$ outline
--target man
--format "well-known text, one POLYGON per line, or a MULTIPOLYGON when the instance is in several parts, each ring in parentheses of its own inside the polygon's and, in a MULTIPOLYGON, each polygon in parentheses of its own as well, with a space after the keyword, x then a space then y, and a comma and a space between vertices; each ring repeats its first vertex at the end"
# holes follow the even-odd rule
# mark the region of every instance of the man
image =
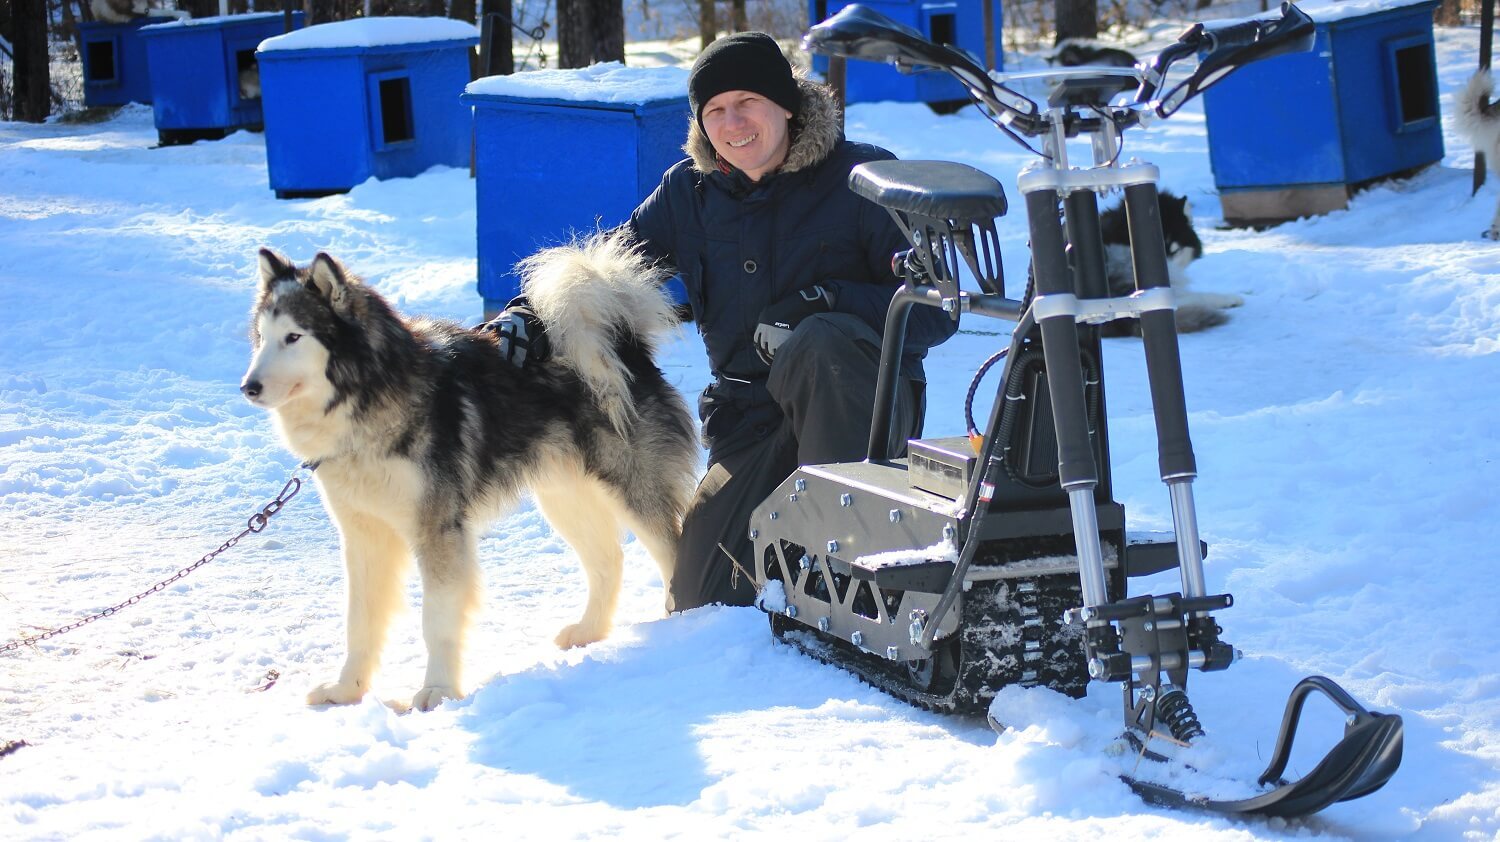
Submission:
MULTIPOLYGON (((648 254, 675 268, 682 278, 715 378, 700 397, 699 408, 709 449, 708 468, 686 517, 667 609, 676 612, 712 603, 747 605, 754 599, 752 546, 747 532, 750 513, 799 465, 862 460, 869 435, 884 317, 899 281, 891 269, 891 256, 909 245, 886 211, 849 191, 848 174, 856 164, 895 157, 881 148, 845 140, 837 102, 827 87, 796 77, 776 42, 762 32, 732 34, 709 45, 694 63, 688 82, 693 118, 684 149, 691 157, 673 166, 624 226, 648 254)), ((892 435, 893 453, 920 432, 924 410, 922 357, 954 332, 955 324, 935 308, 917 307, 910 318, 892 435)), ((536 359, 546 340, 533 314, 515 302, 490 325, 502 333, 502 351, 536 359)))

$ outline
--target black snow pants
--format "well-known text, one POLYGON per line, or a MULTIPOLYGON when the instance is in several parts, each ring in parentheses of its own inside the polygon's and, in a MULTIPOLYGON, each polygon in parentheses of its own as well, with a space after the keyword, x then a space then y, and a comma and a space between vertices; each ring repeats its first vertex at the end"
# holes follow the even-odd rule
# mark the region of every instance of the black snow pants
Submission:
MULTIPOLYGON (((708 468, 686 515, 668 598, 668 611, 682 611, 708 604, 751 605, 756 592, 746 573, 753 569, 753 546, 748 534, 751 512, 800 465, 856 461, 865 459, 878 372, 880 337, 867 323, 853 315, 833 313, 814 316, 803 321, 777 351, 765 385, 780 412, 779 421, 745 430, 727 447, 711 446, 708 468), (737 572, 725 549, 744 570, 737 572)), ((920 435, 925 403, 922 383, 903 377, 898 389, 891 439, 891 454, 903 453, 907 439, 920 435)))

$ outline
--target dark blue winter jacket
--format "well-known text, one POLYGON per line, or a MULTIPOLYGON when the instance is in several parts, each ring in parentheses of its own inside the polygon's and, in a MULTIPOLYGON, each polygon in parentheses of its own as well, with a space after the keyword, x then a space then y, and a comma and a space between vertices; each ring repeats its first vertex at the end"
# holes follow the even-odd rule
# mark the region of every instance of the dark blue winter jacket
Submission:
MULTIPOLYGON (((857 315, 880 334, 891 298, 901 283, 891 270, 891 256, 909 244, 886 210, 854 194, 847 186, 848 173, 857 163, 894 158, 885 149, 844 139, 837 105, 826 88, 803 80, 802 113, 794 119, 788 159, 778 171, 752 183, 741 171, 720 169, 708 139, 693 121, 684 149, 692 156, 672 167, 626 223, 649 254, 679 271, 716 380, 705 394, 701 410, 705 417, 730 403, 734 411, 705 428, 716 451, 747 422, 763 431, 778 415, 764 387, 769 367, 758 358, 752 339, 760 312, 768 305, 816 282, 834 290, 837 311, 857 315)), ((957 326, 936 308, 916 307, 909 319, 902 374, 923 381, 921 361, 929 348, 949 338, 957 326)))

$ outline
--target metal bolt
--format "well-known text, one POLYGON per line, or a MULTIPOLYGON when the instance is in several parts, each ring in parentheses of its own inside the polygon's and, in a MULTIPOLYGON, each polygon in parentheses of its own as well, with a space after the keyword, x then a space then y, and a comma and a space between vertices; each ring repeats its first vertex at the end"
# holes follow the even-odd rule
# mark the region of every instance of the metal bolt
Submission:
POLYGON ((783 613, 789 618, 795 618, 797 615, 797 610, 795 605, 787 605, 783 613))
POLYGON ((943 527, 942 534, 944 540, 952 541, 956 535, 956 531, 953 525, 949 524, 943 527))
POLYGON ((827 541, 827 549, 829 553, 835 553, 839 551, 839 545, 838 541, 834 540, 827 541))
POLYGON ((1142 627, 1144 632, 1152 632, 1155 630, 1155 626, 1153 622, 1148 621, 1143 623, 1142 627))
POLYGON ((893 645, 887 647, 886 654, 887 660, 895 661, 899 659, 900 652, 899 647, 893 645))
POLYGON ((794 503, 798 501, 799 496, 796 492, 789 494, 789 502, 794 503))
POLYGON ((769 520, 775 520, 779 519, 779 513, 774 511, 769 513, 769 520))
POLYGON ((891 523, 896 523, 901 520, 902 514, 899 509, 892 509, 889 513, 889 519, 891 523))
POLYGON ((800 492, 806 490, 806 483, 804 479, 799 478, 794 481, 794 489, 800 492))
POLYGON ((818 617, 817 626, 819 631, 825 633, 829 632, 830 626, 831 625, 829 617, 818 617))
POLYGON ((863 635, 861 631, 856 630, 851 635, 850 639, 852 644, 856 646, 861 646, 863 641, 863 635))
POLYGON ((1139 695, 1140 700, 1147 703, 1152 702, 1155 698, 1156 694, 1154 688, 1148 685, 1142 688, 1139 695))
POLYGON ((848 493, 843 493, 840 497, 840 505, 843 507, 848 507, 852 505, 852 495, 848 493))
POLYGON ((1106 674, 1107 670, 1104 661, 1098 658, 1090 659, 1088 667, 1089 676, 1097 680, 1102 680, 1106 674))
POLYGON ((949 298, 944 298, 941 307, 945 313, 951 313, 955 310, 957 303, 955 299, 949 298))
POLYGON ((805 554, 799 559, 799 565, 800 569, 805 570, 809 569, 812 565, 811 558, 805 554))
POLYGON ((758 538, 758 529, 752 528, 749 533, 749 537, 753 540, 758 538))

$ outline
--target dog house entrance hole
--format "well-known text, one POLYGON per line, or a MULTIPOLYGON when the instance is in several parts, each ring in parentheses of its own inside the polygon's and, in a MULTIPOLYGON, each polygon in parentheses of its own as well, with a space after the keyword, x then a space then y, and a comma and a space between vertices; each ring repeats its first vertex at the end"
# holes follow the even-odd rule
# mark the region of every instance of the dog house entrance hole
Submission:
POLYGON ((403 76, 381 78, 378 83, 378 94, 383 145, 388 145, 414 140, 414 129, 412 116, 409 77, 403 76))
POLYGON ((930 38, 933 42, 941 45, 957 43, 956 13, 934 13, 929 17, 930 38))
POLYGON ((1393 50, 1399 99, 1398 121, 1404 126, 1437 118, 1437 108, 1432 43, 1424 42, 1397 47, 1393 50))
POLYGON ((113 40, 88 41, 85 45, 87 55, 87 81, 104 83, 117 81, 117 75, 115 57, 115 44, 113 40))
POLYGON ((258 65, 256 61, 255 48, 235 51, 236 77, 240 100, 260 99, 261 95, 258 65))

